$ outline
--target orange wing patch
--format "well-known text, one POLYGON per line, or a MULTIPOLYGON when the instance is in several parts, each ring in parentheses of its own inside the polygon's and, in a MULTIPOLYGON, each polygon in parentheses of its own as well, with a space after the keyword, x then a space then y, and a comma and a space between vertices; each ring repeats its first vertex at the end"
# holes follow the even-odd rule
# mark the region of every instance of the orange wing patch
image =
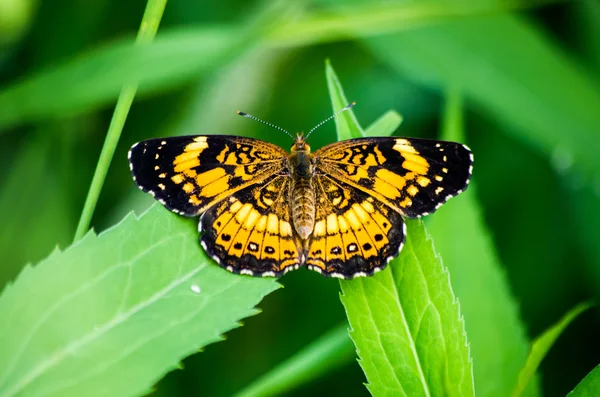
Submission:
POLYGON ((327 176, 316 176, 317 206, 315 227, 308 248, 306 262, 308 268, 332 277, 347 278, 370 275, 382 269, 401 249, 404 239, 404 224, 400 215, 388 207, 364 193, 346 184, 338 182, 327 176))
POLYGON ((228 199, 209 209, 202 217, 200 223, 202 234, 201 241, 204 248, 221 266, 232 272, 252 275, 279 276, 300 266, 303 260, 300 240, 293 231, 288 198, 289 178, 285 176, 274 176, 262 184, 250 187, 235 194, 228 199))

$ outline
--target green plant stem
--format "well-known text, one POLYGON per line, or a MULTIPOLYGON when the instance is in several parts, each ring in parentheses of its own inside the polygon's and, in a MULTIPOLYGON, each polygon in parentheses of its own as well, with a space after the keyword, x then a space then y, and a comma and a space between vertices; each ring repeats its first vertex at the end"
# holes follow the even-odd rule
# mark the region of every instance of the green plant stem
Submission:
POLYGON ((283 395, 287 391, 313 380, 318 376, 322 376, 345 363, 350 362, 355 355, 353 345, 348 335, 348 324, 344 323, 332 329, 291 357, 258 379, 236 394, 235 397, 263 396, 283 395))
MULTIPOLYGON (((137 81, 124 85, 119 95, 111 121, 92 181, 76 231, 74 240, 77 241, 88 231, 90 224, 100 193, 127 117, 138 87, 137 81)), ((151 42, 155 36, 159 26, 164 10, 166 6, 167 0, 148 0, 138 33, 136 43, 141 44, 151 42)))

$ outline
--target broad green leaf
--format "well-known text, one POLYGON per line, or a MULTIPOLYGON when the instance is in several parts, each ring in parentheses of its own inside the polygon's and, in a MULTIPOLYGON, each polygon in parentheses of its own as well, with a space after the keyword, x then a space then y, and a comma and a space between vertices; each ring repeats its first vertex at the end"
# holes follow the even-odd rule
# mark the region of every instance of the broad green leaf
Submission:
POLYGON ((595 397, 600 395, 600 365, 599 365, 591 371, 576 387, 576 388, 566 396, 570 397, 595 397))
POLYGON ((387 395, 402 396, 474 396, 473 374, 465 330, 458 303, 452 292, 448 273, 434 249, 432 242, 421 221, 407 220, 408 239, 400 255, 383 271, 369 278, 342 281, 342 299, 351 327, 351 336, 356 346, 361 365, 367 377, 369 391, 375 396, 387 395))
POLYGON ((138 219, 130 215, 115 227, 99 235, 90 232, 81 240, 62 252, 57 250, 36 266, 25 268, 16 281, 5 289, 0 297, 0 339, 3 343, 0 358, 0 396, 70 396, 137 395, 149 392, 153 384, 167 372, 178 367, 181 360, 210 343, 221 340, 223 333, 238 326, 240 319, 258 313, 254 307, 264 296, 280 286, 272 279, 262 279, 233 275, 219 268, 203 252, 198 243, 195 222, 173 215, 157 204, 138 219))
MULTIPOLYGON (((465 330, 458 303, 453 294, 448 273, 437 255, 421 221, 407 220, 407 241, 399 257, 383 271, 371 277, 340 282, 343 302, 351 327, 351 336, 357 349, 361 365, 369 382, 367 386, 373 395, 438 396, 474 396, 473 373, 465 330)), ((345 96, 333 68, 328 63, 327 70, 330 94, 336 112, 343 106, 345 96)), ((361 137, 362 130, 354 117, 349 117, 345 123, 337 123, 338 139, 361 137)))
POLYGON ((286 360, 234 396, 239 397, 262 396, 271 396, 282 395, 286 392, 302 384, 309 383, 318 377, 339 367, 354 357, 351 340, 348 336, 348 325, 344 323, 326 333, 296 354, 286 360))
POLYGON ((402 122, 402 116, 395 111, 392 110, 387 112, 374 122, 364 131, 364 135, 372 137, 381 136, 385 136, 392 135, 394 131, 396 131, 402 122))
POLYGON ((511 133, 514 137, 564 164, 575 163, 580 171, 597 176, 600 172, 600 164, 597 160, 598 146, 598 126, 600 122, 600 91, 596 89, 595 81, 571 60, 533 25, 522 18, 509 15, 490 15, 483 17, 463 19, 366 41, 367 45, 383 60, 402 73, 414 76, 435 87, 442 88, 451 82, 460 82, 463 86, 465 95, 498 120, 507 125, 506 132, 511 133))
MULTIPOLYGON (((428 229, 436 243, 436 249, 443 259, 450 272, 454 291, 461 304, 461 312, 464 317, 474 365, 475 387, 478 397, 493 396, 503 397, 510 395, 527 355, 528 341, 520 319, 517 305, 511 293, 510 288, 489 232, 483 220, 481 209, 477 200, 476 187, 472 180, 469 188, 459 196, 451 200, 427 219, 428 229)), ((444 130, 440 139, 464 142, 461 101, 458 92, 454 91, 448 94, 444 120, 444 130)), ((474 173, 477 178, 477 153, 475 153, 474 173)))
POLYGON ((533 341, 527 360, 519 375, 518 381, 512 395, 513 397, 517 397, 521 395, 536 372, 541 362, 555 342, 569 324, 584 311, 593 306, 590 302, 585 302, 578 305, 572 309, 566 314, 555 324, 548 329, 541 335, 533 341))

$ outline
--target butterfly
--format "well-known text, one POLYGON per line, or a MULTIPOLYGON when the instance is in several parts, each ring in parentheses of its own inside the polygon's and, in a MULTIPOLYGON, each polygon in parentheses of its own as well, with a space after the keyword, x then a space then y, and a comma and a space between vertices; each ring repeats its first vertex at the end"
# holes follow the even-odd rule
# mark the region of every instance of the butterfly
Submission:
MULTIPOLYGON (((403 217, 414 218, 432 213, 450 198, 465 190, 471 176, 473 157, 468 147, 459 143, 423 139, 392 137, 365 137, 333 143, 312 153, 306 139, 314 129, 336 116, 338 112, 311 130, 307 135, 297 133, 289 153, 274 144, 257 139, 225 135, 185 136, 144 140, 134 145, 129 152, 130 169, 137 187, 150 194, 169 210, 184 216, 199 217, 200 242, 206 252, 221 266, 231 272, 248 275, 277 277, 303 266, 327 276, 348 279, 360 276, 369 276, 385 268, 388 262, 399 254, 406 237, 406 229, 403 217)), ((242 115, 286 131, 247 114, 238 112, 242 115)))

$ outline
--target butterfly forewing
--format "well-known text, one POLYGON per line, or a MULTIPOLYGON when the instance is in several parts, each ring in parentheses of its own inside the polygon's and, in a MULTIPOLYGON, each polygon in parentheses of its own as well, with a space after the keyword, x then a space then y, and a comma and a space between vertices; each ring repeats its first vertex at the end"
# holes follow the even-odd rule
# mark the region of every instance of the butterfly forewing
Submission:
POLYGON ((214 135, 216 136, 188 136, 146 140, 134 145, 129 152, 130 166, 136 184, 143 190, 151 194, 167 208, 182 215, 193 216, 201 214, 209 207, 236 192, 248 186, 260 183, 266 178, 280 171, 287 160, 287 153, 282 149, 267 142, 243 137, 214 135))
POLYGON ((446 201, 463 191, 467 186, 471 175, 472 155, 467 147, 459 143, 408 138, 383 137, 379 138, 363 138, 344 141, 327 146, 314 153, 318 172, 334 177, 386 204, 404 216, 411 217, 419 217, 433 212, 446 201))

